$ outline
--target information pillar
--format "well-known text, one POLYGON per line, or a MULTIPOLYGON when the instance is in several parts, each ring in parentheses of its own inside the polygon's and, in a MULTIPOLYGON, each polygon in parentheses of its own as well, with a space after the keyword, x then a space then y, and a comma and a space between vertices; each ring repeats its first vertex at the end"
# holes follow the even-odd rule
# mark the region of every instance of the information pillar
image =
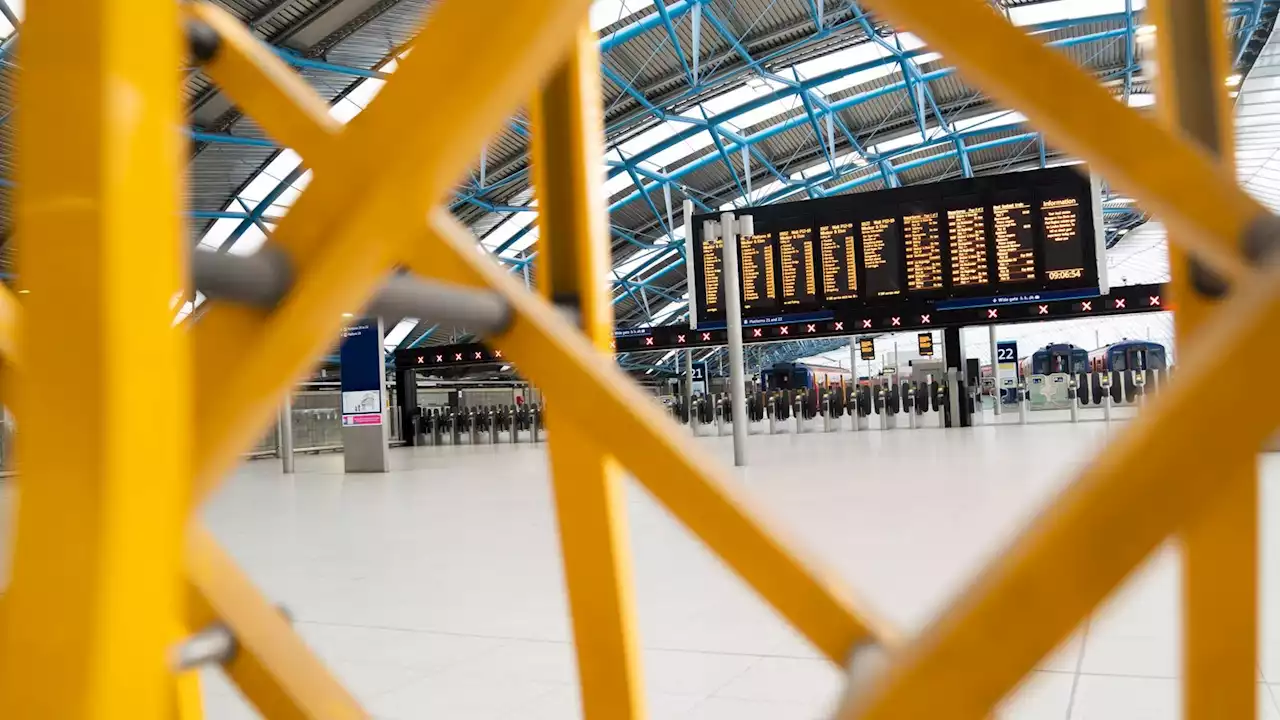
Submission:
POLYGON ((385 384, 383 326, 380 318, 364 318, 342 330, 342 341, 340 350, 342 430, 345 472, 387 472, 389 468, 388 435, 385 413, 385 384))

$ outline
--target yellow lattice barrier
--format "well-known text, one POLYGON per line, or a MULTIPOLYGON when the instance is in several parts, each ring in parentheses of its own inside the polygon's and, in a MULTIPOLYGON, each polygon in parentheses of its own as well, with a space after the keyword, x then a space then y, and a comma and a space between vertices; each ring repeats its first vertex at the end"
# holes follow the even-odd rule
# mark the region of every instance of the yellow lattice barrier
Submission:
MULTIPOLYGON (((1115 444, 923 634, 903 640, 768 528, 732 488, 728 472, 675 429, 618 368, 603 346, 611 321, 603 287, 608 256, 599 179, 601 112, 594 37, 582 25, 589 0, 509 0, 499 15, 473 0, 438 2, 409 56, 368 110, 341 128, 312 90, 234 20, 209 4, 185 5, 186 20, 211 33, 204 62, 208 74, 275 139, 299 152, 316 177, 270 238, 294 268, 293 284, 277 307, 263 311, 216 301, 192 329, 172 326, 173 301, 182 293, 180 15, 171 0, 71 0, 33 5, 24 30, 19 122, 19 268, 30 295, 21 304, 0 289, 0 355, 20 422, 21 490, 11 586, 0 611, 0 716, 20 718, 157 718, 195 715, 196 683, 172 667, 173 628, 226 627, 237 648, 222 667, 261 712, 271 718, 354 718, 366 715, 190 513, 253 442, 289 388, 337 337, 343 312, 362 304, 398 262, 422 276, 488 289, 510 307, 511 323, 492 340, 553 400, 552 464, 586 714, 593 718, 643 718, 617 465, 624 467, 832 662, 843 668, 864 645, 887 648, 887 667, 851 683, 842 718, 981 718, 1162 540, 1181 531, 1188 553, 1188 712, 1192 718, 1252 715, 1256 601, 1212 598, 1208 583, 1256 591, 1255 568, 1230 553, 1256 544, 1256 526, 1234 526, 1256 506, 1247 464, 1276 424, 1267 407, 1235 408, 1223 393, 1204 395, 1221 357, 1246 352, 1280 353, 1280 271, 1257 268, 1239 248, 1271 216, 1235 185, 1210 136, 1224 127, 1184 114, 1165 117, 1207 149, 1124 108, 1070 63, 1009 25, 980 0, 867 0, 868 5, 929 41, 997 99, 1024 112, 1061 146, 1088 159, 1167 222, 1180 242, 1233 288, 1217 308, 1194 296, 1179 265, 1179 300, 1199 314, 1178 331, 1192 336, 1178 379, 1115 444), (440 204, 478 146, 528 97, 542 223, 544 292, 575 310, 582 328, 477 252, 474 237, 440 204), (63 408, 82 404, 86 385, 98 393, 88 446, 67 453, 63 408), (77 342, 99 361, 86 366, 70 354, 41 352, 15 371, 22 348, 57 348, 68 315, 86 328, 77 342), (1238 459, 1228 482, 1213 482, 1223 457, 1238 459), (483 27, 485 43, 503 52, 474 53, 473 41, 483 27)), ((1205 0, 1152 2, 1163 34, 1162 60, 1175 69, 1221 54, 1216 4, 1205 0), (1194 13, 1211 28, 1195 45, 1194 13)), ((1166 92, 1221 103, 1211 71, 1207 82, 1167 82, 1166 92)))

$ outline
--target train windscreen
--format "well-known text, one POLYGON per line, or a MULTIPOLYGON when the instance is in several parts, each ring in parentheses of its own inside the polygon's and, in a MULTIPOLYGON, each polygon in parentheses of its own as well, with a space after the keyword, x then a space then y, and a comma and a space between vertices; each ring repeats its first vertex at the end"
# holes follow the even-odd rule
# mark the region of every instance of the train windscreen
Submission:
POLYGON ((1046 375, 1060 373, 1079 374, 1087 371, 1087 353, 1077 349, 1069 350, 1039 351, 1033 358, 1032 368, 1033 374, 1046 375))

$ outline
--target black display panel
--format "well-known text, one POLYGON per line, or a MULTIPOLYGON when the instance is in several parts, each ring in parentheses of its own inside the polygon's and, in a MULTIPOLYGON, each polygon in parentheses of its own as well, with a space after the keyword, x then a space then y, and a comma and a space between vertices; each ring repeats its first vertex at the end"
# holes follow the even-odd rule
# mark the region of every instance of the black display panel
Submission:
POLYGON ((818 298, 817 267, 813 229, 811 225, 800 227, 780 229, 777 234, 777 244, 781 277, 780 298, 783 306, 794 307, 811 307, 816 305, 818 298))
POLYGON ((946 202, 946 226, 949 251, 950 286, 954 288, 970 288, 990 284, 990 274, 986 216, 986 206, 978 195, 948 198, 946 202))
MULTIPOLYGON (((1017 303, 1024 296, 1098 288, 1098 270, 1094 218, 1095 197, 1081 168, 1052 168, 827 197, 738 210, 737 214, 752 214, 757 231, 772 241, 774 299, 768 296, 769 247, 748 245, 742 287, 744 318, 773 318, 780 312, 814 312, 882 308, 891 312, 919 300, 974 306, 986 303, 1017 303)), ((719 243, 701 243, 702 222, 719 219, 718 215, 695 215, 692 234, 694 283, 698 291, 698 320, 716 328, 725 315, 719 243)))
POLYGON ((943 257, 940 221, 941 217, 938 209, 912 205, 902 207, 902 232, 906 263, 907 290, 913 293, 943 290, 943 257))
POLYGON ((892 216, 882 216, 862 220, 860 224, 860 234, 866 291, 868 298, 879 298, 900 295, 902 291, 902 258, 903 252, 897 217, 892 216))
POLYGON ((724 319, 724 290, 722 282, 723 243, 721 239, 716 238, 710 241, 699 243, 701 252, 697 252, 699 260, 697 270, 699 311, 701 316, 708 319, 724 319))
POLYGON ((1036 240, 1032 214, 1032 204, 1029 194, 1015 193, 1002 193, 995 197, 992 206, 992 235, 995 251, 996 279, 1001 284, 1033 282, 1037 276, 1036 240))
POLYGON ((775 269, 775 258, 776 242, 774 233, 766 233, 749 236, 744 236, 739 239, 740 251, 740 267, 742 287, 742 307, 744 311, 776 309, 778 304, 777 295, 777 281, 775 269))
POLYGON ((819 264, 821 269, 823 296, 827 302, 849 300, 858 298, 855 226, 852 221, 818 225, 818 242, 820 250, 819 264))
POLYGON ((1065 188, 1041 188, 1039 195, 1042 234, 1044 245, 1044 266, 1046 281, 1067 281, 1080 279, 1086 275, 1083 229, 1089 223, 1080 198, 1065 188))

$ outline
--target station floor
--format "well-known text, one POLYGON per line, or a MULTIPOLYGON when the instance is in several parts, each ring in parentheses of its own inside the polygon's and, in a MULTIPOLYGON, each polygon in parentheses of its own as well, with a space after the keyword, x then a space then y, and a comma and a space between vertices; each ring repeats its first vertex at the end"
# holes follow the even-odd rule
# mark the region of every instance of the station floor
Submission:
MULTIPOLYGON (((543 444, 393 449, 394 472, 381 476, 345 476, 339 456, 299 457, 297 475, 286 477, 272 460, 247 462, 204 511, 213 529, 271 597, 291 608, 300 631, 375 716, 384 719, 558 719, 579 717, 575 669, 543 444)), ((967 429, 752 435, 749 467, 737 474, 743 491, 777 524, 889 619, 908 631, 919 628, 1064 485, 1076 468, 1123 428, 1124 422, 1038 423, 967 429)), ((842 688, 842 678, 634 483, 627 500, 646 695, 651 718, 692 720, 824 718, 842 688)), ((1179 571, 1176 547, 1165 547, 1004 703, 999 717, 1065 720, 1162 720, 1179 717, 1179 571)), ((1260 719, 1280 720, 1280 454, 1262 457, 1262 648, 1257 687, 1260 719)), ((225 682, 212 672, 206 687, 209 718, 254 717, 225 682)), ((729 437, 703 437, 699 442, 726 459, 732 454, 729 437)))

